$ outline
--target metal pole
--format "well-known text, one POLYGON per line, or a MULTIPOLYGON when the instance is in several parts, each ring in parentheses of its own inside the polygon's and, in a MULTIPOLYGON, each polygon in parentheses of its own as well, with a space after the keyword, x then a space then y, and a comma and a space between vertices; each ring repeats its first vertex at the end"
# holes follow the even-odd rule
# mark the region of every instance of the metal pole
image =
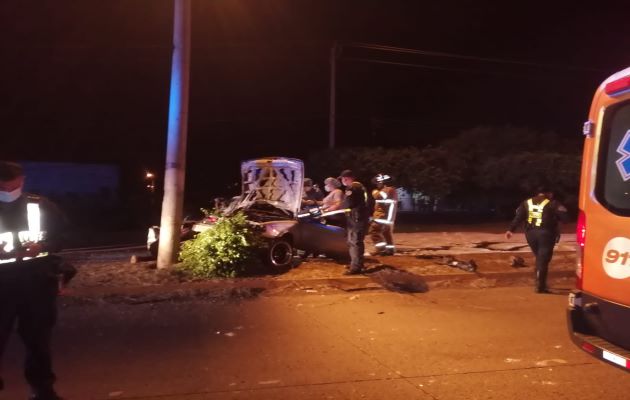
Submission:
POLYGON ((163 197, 157 267, 164 268, 171 266, 177 259, 179 250, 180 230, 183 211, 183 201, 185 182, 185 171, 189 93, 191 17, 191 5, 190 0, 174 0, 174 14, 173 47, 171 82, 170 90, 167 147, 164 180, 164 197, 163 197))
POLYGON ((331 49, 330 58, 330 100, 329 123, 329 148, 334 150, 336 143, 336 79, 337 59, 338 45, 335 40, 331 49))

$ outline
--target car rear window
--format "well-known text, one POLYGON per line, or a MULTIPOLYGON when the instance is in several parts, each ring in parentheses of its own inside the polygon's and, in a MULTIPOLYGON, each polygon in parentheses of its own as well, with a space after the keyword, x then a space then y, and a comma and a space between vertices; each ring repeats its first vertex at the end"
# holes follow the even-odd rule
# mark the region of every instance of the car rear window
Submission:
POLYGON ((601 145, 599 154, 598 171, 596 185, 596 195, 599 201, 608 209, 617 215, 630 216, 630 101, 626 101, 607 108, 601 133, 601 145))

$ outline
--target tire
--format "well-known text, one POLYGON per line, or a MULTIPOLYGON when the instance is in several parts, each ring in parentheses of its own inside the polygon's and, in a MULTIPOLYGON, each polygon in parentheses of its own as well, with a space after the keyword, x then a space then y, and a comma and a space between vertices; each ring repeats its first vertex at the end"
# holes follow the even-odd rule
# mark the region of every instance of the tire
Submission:
POLYGON ((292 245, 288 240, 284 239, 276 239, 271 242, 267 251, 266 257, 266 261, 269 266, 275 269, 282 269, 287 268, 291 266, 293 261, 293 257, 295 250, 292 245))

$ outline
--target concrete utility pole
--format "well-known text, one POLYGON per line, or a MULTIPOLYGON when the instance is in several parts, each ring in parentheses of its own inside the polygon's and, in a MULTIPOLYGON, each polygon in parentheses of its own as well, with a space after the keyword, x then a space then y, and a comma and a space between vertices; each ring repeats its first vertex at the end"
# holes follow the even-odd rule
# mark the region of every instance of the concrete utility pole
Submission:
POLYGON ((164 180, 164 194, 162 206, 157 268, 165 268, 171 266, 177 259, 179 249, 180 229, 183 211, 183 200, 185 184, 185 169, 189 95, 190 56, 191 18, 191 5, 190 0, 174 0, 174 19, 172 67, 170 93, 167 147, 164 180))
POLYGON ((338 45, 336 41, 332 45, 330 56, 330 100, 329 123, 329 148, 331 149, 335 148, 336 143, 336 77, 337 61, 338 45))

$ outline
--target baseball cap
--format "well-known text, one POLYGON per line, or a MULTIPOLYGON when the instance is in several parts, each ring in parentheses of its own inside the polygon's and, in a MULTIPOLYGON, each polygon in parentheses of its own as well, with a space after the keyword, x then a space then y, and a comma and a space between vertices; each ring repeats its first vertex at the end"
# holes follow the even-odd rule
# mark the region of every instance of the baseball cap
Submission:
POLYGON ((340 173, 339 179, 345 177, 349 177, 354 178, 355 176, 355 175, 352 170, 348 169, 344 170, 340 173))

